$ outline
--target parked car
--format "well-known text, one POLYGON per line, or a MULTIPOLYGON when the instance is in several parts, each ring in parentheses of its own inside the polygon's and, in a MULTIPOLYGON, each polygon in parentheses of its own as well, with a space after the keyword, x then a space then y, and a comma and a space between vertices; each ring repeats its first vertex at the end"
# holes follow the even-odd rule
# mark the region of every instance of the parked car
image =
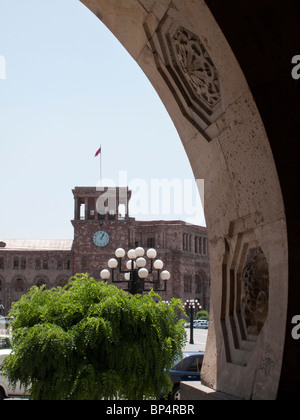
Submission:
POLYGON ((208 329, 209 325, 209 322, 206 320, 198 320, 194 321, 194 328, 204 329, 208 329))
POLYGON ((4 361, 11 353, 10 345, 10 341, 8 336, 0 336, 0 401, 11 397, 26 397, 26 393, 25 393, 24 389, 17 385, 15 389, 12 388, 9 383, 5 376, 2 373, 2 365, 4 361))
MULTIPOLYGON (((194 320, 193 323, 193 328, 198 329, 208 329, 209 325, 209 321, 207 320, 194 320)), ((186 328, 190 328, 190 323, 185 323, 184 326, 186 328)))
POLYGON ((198 352, 194 353, 191 352, 183 354, 183 358, 171 369, 169 373, 173 384, 173 390, 169 398, 172 400, 180 400, 180 383, 183 381, 201 381, 201 372, 203 361, 204 356, 204 352, 198 352))
POLYGON ((10 343, 10 339, 9 336, 5 335, 0 335, 0 350, 3 350, 10 349, 11 345, 10 343))

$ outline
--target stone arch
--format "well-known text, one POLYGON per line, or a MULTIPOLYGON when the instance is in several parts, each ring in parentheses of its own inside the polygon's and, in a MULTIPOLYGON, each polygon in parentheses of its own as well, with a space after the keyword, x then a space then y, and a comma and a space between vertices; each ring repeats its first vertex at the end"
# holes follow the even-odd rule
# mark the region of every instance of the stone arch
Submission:
MULTIPOLYGON (((192 166, 196 179, 205 179, 205 211, 209 233, 212 295, 211 300, 212 318, 202 376, 204 384, 214 389, 243 398, 276 399, 279 387, 281 396, 297 392, 299 364, 294 371, 282 365, 285 344, 285 354, 293 355, 293 361, 297 360, 295 346, 286 336, 288 304, 288 249, 286 215, 287 206, 293 217, 291 188, 283 171, 279 180, 277 168, 282 168, 277 131, 283 134, 288 129, 295 139, 296 130, 295 121, 290 118, 288 127, 279 126, 281 115, 270 100, 278 85, 278 79, 288 78, 289 74, 277 73, 276 61, 272 62, 272 81, 265 81, 269 70, 262 65, 271 59, 258 51, 260 73, 252 57, 247 57, 248 50, 239 40, 241 33, 245 35, 247 44, 252 51, 270 41, 262 35, 268 25, 263 17, 265 13, 275 18, 279 28, 282 11, 274 2, 256 1, 250 5, 232 0, 227 2, 195 0, 191 1, 175 0, 116 0, 108 2, 104 0, 81 0, 114 34, 144 71, 164 103, 177 129, 192 166), (249 252, 259 248, 267 260, 269 283, 269 312, 263 328, 245 363, 243 351, 238 351, 232 322, 239 323, 239 276, 243 271, 249 252), (271 126, 272 120, 268 106, 278 118, 276 122, 277 133, 271 126), (264 83, 270 98, 258 91, 259 81, 264 83), (283 202, 282 186, 289 190, 283 202), (284 379, 291 375, 296 379, 292 384, 284 379), (234 354, 234 363, 226 357, 234 354), (246 67, 251 63, 252 73, 246 67), (260 13, 260 20, 256 16, 257 9, 260 13), (242 32, 245 26, 249 32, 242 32)), ((299 28, 294 16, 299 15, 299 3, 291 0, 289 10, 285 12, 285 25, 294 22, 291 29, 299 28)), ((290 82, 282 82, 280 86, 288 85, 290 102, 299 110, 299 101, 291 90, 290 82)), ((291 38, 298 39, 285 28, 281 49, 291 44, 291 39, 283 41, 288 31, 291 38)), ((297 306, 290 301, 290 311, 297 306)), ((293 271, 299 262, 294 259, 293 271)), ((294 171, 297 164, 292 156, 294 171)))

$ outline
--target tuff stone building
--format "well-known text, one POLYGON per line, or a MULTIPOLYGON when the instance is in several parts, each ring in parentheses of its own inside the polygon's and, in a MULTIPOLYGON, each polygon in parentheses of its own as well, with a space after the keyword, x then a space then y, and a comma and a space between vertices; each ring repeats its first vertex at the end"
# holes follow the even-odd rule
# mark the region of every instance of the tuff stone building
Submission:
POLYGON ((74 218, 72 222, 74 229, 74 240, 41 241, 25 240, 3 240, 0 244, 0 302, 4 307, 1 315, 7 315, 12 302, 16 301, 34 285, 39 286, 45 285, 49 288, 65 285, 69 278, 76 273, 86 272, 100 282, 100 271, 107 267, 107 261, 113 257, 116 249, 122 247, 127 250, 140 246, 146 249, 156 248, 159 256, 164 262, 165 268, 171 272, 171 279, 168 283, 167 292, 161 294, 164 299, 169 299, 173 297, 180 298, 184 300, 188 298, 198 298, 205 309, 209 310, 210 286, 210 275, 208 241, 206 228, 189 224, 181 221, 138 221, 133 218, 129 217, 129 203, 132 193, 126 188, 106 188, 78 187, 73 190, 75 206, 74 218))
POLYGON ((46 285, 48 288, 65 285, 72 272, 72 240, 67 241, 17 240, 5 240, 0 243, 0 311, 1 315, 7 315, 11 306, 12 302, 19 300, 24 293, 28 292, 33 285, 39 286, 46 285), (1 310, 1 305, 5 308, 1 310))

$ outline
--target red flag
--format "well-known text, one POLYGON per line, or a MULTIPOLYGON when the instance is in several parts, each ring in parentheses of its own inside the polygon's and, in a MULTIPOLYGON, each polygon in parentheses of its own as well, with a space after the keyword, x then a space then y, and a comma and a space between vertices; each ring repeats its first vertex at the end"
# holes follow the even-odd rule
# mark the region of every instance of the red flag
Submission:
POLYGON ((96 151, 95 157, 99 156, 101 153, 101 146, 97 152, 96 151))

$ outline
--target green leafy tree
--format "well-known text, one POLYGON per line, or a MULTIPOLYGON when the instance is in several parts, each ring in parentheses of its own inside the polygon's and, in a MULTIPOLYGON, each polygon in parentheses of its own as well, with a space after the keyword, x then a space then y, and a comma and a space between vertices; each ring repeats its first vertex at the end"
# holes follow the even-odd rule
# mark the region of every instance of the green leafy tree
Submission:
POLYGON ((184 327, 178 320, 178 310, 183 310, 180 300, 174 300, 168 305, 162 302, 161 298, 153 292, 143 296, 139 295, 133 296, 106 283, 98 282, 82 274, 71 279, 67 286, 48 290, 42 288, 34 287, 15 304, 10 313, 14 320, 12 325, 13 331, 12 354, 6 360, 3 367, 10 382, 14 385, 19 381, 26 388, 30 387, 31 399, 39 400, 122 399, 136 400, 159 398, 162 389, 170 390, 172 385, 167 373, 179 355, 186 339, 184 327))
POLYGON ((207 311, 203 310, 199 311, 196 315, 196 319, 204 319, 209 320, 209 313, 207 311))

